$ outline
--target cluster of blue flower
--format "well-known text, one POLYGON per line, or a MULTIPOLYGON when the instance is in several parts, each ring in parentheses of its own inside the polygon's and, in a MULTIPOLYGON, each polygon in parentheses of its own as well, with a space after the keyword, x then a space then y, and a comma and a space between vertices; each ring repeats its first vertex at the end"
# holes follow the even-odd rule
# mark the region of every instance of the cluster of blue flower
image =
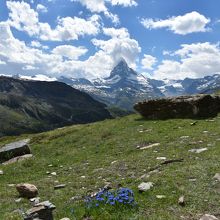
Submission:
POLYGON ((86 200, 87 207, 90 208, 95 206, 96 207, 104 205, 119 206, 121 205, 133 207, 137 205, 137 204, 134 199, 134 194, 132 190, 127 188, 120 188, 120 189, 113 191, 105 190, 107 189, 102 190, 96 194, 96 196, 92 198, 90 197, 89 196, 86 200))

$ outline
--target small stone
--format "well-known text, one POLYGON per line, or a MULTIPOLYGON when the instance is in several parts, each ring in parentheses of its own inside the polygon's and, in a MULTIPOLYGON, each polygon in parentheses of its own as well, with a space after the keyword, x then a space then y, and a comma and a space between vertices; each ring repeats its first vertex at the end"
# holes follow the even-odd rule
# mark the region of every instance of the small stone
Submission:
POLYGON ((3 175, 4 173, 1 169, 0 171, 0 175, 3 175))
POLYGON ((143 174, 139 179, 145 179, 150 177, 151 176, 147 174, 143 174))
POLYGON ((167 197, 164 195, 156 195, 157 200, 158 199, 162 199, 167 197))
POLYGON ((58 174, 56 172, 52 172, 51 174, 52 176, 56 176, 58 174))
POLYGON ((14 187, 16 185, 14 184, 8 184, 9 187, 14 187))
POLYGON ((192 149, 188 151, 190 152, 195 153, 199 153, 198 154, 208 150, 208 148, 201 148, 199 149, 192 149))
POLYGON ((32 206, 35 206, 40 203, 40 197, 35 197, 37 198, 32 198, 29 200, 32 206))
POLYGON ((48 171, 45 173, 49 175, 51 173, 48 171))
POLYGON ((178 201, 178 204, 182 206, 185 206, 185 197, 183 196, 181 196, 178 201))
POLYGON ((181 136, 180 139, 188 139, 190 137, 188 136, 181 136))
POLYGON ((66 184, 62 184, 54 186, 55 191, 56 190, 61 189, 66 187, 66 184))
POLYGON ((216 173, 214 177, 214 179, 218 180, 220 183, 220 173, 216 173))
POLYGON ((201 220, 217 220, 219 219, 214 216, 209 214, 206 214, 199 219, 201 220))
POLYGON ((204 135, 205 134, 209 133, 209 131, 203 131, 204 135))
POLYGON ((23 198, 18 198, 20 199, 15 199, 16 204, 17 203, 20 203, 22 199, 23 198))
POLYGON ((33 198, 37 196, 38 192, 38 190, 36 186, 28 183, 23 183, 25 184, 20 184, 16 185, 16 188, 19 193, 21 197, 28 198, 33 198))
POLYGON ((164 157, 158 157, 155 159, 160 160, 166 160, 168 158, 164 157))
POLYGON ((150 144, 146 146, 141 147, 137 147, 138 149, 143 150, 155 147, 160 145, 160 143, 153 143, 155 144, 150 144))
POLYGON ((63 219, 59 219, 62 220, 71 220, 68 218, 61 218, 63 219))
POLYGON ((53 167, 53 165, 51 164, 49 164, 48 167, 53 167))
POLYGON ((116 161, 112 161, 111 163, 112 165, 118 162, 116 161))
POLYGON ((197 121, 190 123, 191 126, 193 126, 197 124, 197 121))
POLYGON ((139 191, 141 192, 145 192, 149 190, 153 187, 153 183, 152 182, 148 182, 146 183, 145 182, 141 183, 138 187, 139 191))
POLYGON ((81 176, 81 178, 85 179, 87 177, 85 176, 81 176))

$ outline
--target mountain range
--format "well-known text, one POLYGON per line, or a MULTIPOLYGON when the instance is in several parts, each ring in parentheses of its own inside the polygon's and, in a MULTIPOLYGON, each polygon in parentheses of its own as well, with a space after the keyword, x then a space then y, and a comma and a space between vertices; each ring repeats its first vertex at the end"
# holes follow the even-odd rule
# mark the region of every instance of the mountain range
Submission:
POLYGON ((106 104, 109 107, 114 107, 127 110, 125 111, 133 111, 133 105, 137 102, 146 99, 184 95, 189 95, 201 93, 212 93, 220 89, 220 74, 215 74, 211 76, 207 76, 203 78, 186 78, 183 80, 173 80, 169 79, 159 80, 149 78, 131 69, 123 58, 113 69, 110 73, 109 77, 103 78, 98 78, 91 80, 84 78, 75 78, 63 76, 56 78, 51 78, 47 76, 43 75, 29 76, 15 75, 14 78, 18 78, 23 79, 41 81, 58 81, 67 84, 76 89, 86 93, 93 97, 96 100, 106 104))
POLYGON ((68 78, 63 76, 57 79, 66 83, 77 89, 85 92, 89 94, 97 100, 98 100, 109 105, 117 106, 121 108, 129 110, 133 110, 133 106, 135 102, 141 101, 144 99, 149 99, 161 97, 174 96, 195 94, 202 93, 212 93, 220 88, 220 75, 216 74, 211 76, 207 76, 203 78, 191 79, 193 78, 187 78, 183 80, 168 80, 170 79, 160 80, 152 79, 148 78, 143 75, 138 73, 128 66, 125 60, 121 60, 112 70, 109 77, 105 78, 99 78, 94 80, 90 80, 83 78, 78 79, 72 78, 68 78))
POLYGON ((92 97, 85 93, 75 89, 64 83, 55 81, 51 82, 28 80, 22 80, 9 77, 0 76, 0 136, 9 135, 15 135, 23 133, 36 132, 53 129, 61 126, 76 124, 93 122, 110 118, 112 118, 108 110, 106 110, 106 105, 95 100, 92 97))

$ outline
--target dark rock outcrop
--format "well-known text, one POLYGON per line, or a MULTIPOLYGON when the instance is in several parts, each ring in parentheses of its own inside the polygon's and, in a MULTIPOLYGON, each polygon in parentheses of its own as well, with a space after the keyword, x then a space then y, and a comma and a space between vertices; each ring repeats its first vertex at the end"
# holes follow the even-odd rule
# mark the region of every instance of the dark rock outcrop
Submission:
POLYGON ((182 118, 204 118, 215 117, 220 111, 220 96, 212 95, 196 95, 194 96, 184 96, 169 98, 152 100, 140 102, 135 105, 134 108, 137 111, 144 117, 148 119, 159 119, 182 118))
POLYGON ((26 212, 24 220, 33 220, 37 219, 42 220, 51 220, 55 219, 53 217, 52 211, 57 208, 54 205, 48 201, 44 201, 46 202, 39 203, 32 208, 26 212))
POLYGON ((28 154, 31 154, 30 147, 29 149, 28 142, 31 140, 27 139, 24 139, 26 140, 23 140, 11 143, 6 145, 1 148, 0 149, 0 163, 4 162, 13 158, 21 156, 28 154))

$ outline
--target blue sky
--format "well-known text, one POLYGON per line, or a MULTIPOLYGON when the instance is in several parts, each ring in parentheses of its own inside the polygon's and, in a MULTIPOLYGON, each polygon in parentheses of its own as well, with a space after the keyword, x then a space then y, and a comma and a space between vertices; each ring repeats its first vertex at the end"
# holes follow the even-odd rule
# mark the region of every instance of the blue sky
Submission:
POLYGON ((188 77, 195 78, 220 73, 220 50, 219 46, 220 26, 219 0, 165 0, 41 0, 9 1, 1 0, 0 5, 0 74, 11 75, 17 74, 30 75, 42 74, 52 77, 63 75, 70 77, 81 77, 94 78, 108 76, 112 68, 123 58, 127 61, 130 67, 147 76, 160 79, 165 78, 177 79, 188 77))

